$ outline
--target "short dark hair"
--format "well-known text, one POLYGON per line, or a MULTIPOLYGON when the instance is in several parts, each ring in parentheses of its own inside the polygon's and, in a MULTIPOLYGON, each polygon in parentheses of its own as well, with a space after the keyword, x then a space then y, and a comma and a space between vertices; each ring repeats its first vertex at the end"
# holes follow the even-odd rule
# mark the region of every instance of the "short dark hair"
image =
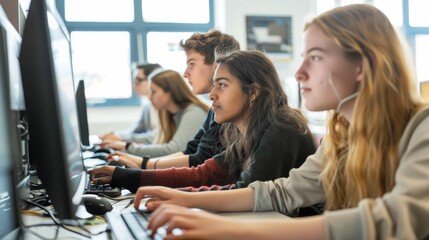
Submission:
POLYGON ((223 33, 216 29, 212 29, 206 33, 195 33, 190 37, 186 40, 182 40, 179 45, 187 52, 193 50, 201 54, 205 57, 204 64, 211 64, 215 62, 215 57, 218 55, 223 55, 240 49, 240 46, 238 42, 233 36, 223 33))
POLYGON ((137 65, 137 69, 143 69, 146 76, 146 77, 150 75, 153 71, 159 68, 161 68, 161 65, 157 63, 143 63, 145 64, 141 64, 137 65))

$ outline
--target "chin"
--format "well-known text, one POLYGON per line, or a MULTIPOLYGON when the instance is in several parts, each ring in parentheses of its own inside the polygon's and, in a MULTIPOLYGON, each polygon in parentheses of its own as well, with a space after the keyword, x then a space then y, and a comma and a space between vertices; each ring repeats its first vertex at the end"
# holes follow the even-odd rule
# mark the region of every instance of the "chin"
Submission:
POLYGON ((216 115, 215 113, 214 121, 219 124, 221 124, 225 122, 226 121, 224 121, 220 118, 216 116, 216 115))

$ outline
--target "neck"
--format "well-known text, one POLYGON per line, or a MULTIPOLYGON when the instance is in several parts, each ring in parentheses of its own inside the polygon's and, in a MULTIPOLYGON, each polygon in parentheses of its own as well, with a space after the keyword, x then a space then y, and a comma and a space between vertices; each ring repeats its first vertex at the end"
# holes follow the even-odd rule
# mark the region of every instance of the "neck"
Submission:
POLYGON ((181 110, 178 105, 173 102, 165 109, 172 114, 175 114, 181 110))
POLYGON ((358 95, 358 92, 348 96, 341 100, 340 101, 337 106, 336 112, 341 113, 350 123, 353 113, 353 109, 355 101, 355 99, 358 95))

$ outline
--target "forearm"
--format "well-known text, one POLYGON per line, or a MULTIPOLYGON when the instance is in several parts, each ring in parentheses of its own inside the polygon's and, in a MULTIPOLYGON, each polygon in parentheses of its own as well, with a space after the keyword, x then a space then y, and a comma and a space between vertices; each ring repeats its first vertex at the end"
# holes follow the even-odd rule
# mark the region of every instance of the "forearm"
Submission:
POLYGON ((296 219, 270 219, 272 220, 265 219, 260 221, 256 221, 239 223, 244 229, 239 229, 235 232, 236 236, 234 239, 255 239, 327 239, 328 236, 326 232, 326 219, 322 216, 315 217, 311 217, 296 219))
POLYGON ((162 169, 174 167, 189 167, 189 156, 187 155, 181 155, 175 156, 177 155, 171 155, 173 156, 153 159, 149 160, 146 166, 146 169, 155 169, 155 163, 156 165, 156 169, 162 169))
POLYGON ((253 189, 249 188, 244 188, 242 189, 222 191, 214 191, 190 193, 188 203, 190 204, 186 207, 199 208, 204 209, 208 211, 219 212, 229 212, 252 211, 254 205, 253 194, 253 189))
POLYGON ((156 185, 170 187, 174 188, 191 186, 196 187, 210 185, 218 185, 227 184, 231 183, 228 177, 228 170, 221 166, 213 159, 208 159, 205 164, 200 165, 197 167, 188 168, 184 167, 180 168, 173 168, 150 170, 142 170, 140 178, 140 186, 145 186, 156 185))

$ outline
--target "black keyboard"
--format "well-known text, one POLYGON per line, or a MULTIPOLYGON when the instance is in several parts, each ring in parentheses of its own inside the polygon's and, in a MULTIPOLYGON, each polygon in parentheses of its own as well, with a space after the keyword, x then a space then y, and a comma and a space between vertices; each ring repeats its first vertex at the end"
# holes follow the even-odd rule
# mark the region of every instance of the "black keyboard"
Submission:
POLYGON ((89 175, 87 175, 87 184, 85 190, 85 194, 88 194, 105 195, 109 197, 116 197, 121 195, 121 188, 115 187, 110 186, 110 184, 101 184, 103 185, 92 184, 89 179, 89 175))
POLYGON ((100 194, 105 195, 109 197, 116 197, 121 195, 121 189, 116 187, 114 188, 109 185, 110 184, 99 185, 91 184, 90 186, 85 189, 85 194, 95 194, 99 195, 100 194))
MULTIPOLYGON (((148 220, 150 215, 149 213, 138 211, 128 211, 120 213, 108 213, 106 216, 108 222, 111 228, 114 239, 152 239, 150 237, 151 231, 147 229, 148 220)), ((166 228, 159 228, 157 233, 153 239, 160 239, 164 239, 166 235, 166 228)))

